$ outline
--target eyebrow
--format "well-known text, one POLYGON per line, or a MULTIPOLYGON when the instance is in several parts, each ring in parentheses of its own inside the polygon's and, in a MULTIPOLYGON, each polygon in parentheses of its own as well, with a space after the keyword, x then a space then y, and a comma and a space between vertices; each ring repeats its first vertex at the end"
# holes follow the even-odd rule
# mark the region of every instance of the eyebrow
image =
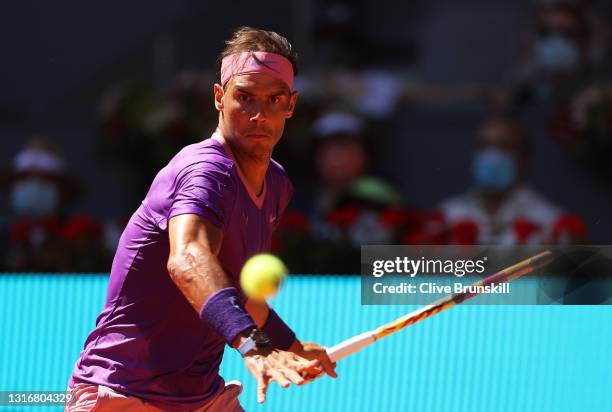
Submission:
MULTIPOLYGON (((281 88, 269 94, 270 97, 275 96, 286 95, 290 95, 290 92, 285 89, 286 88, 281 88)), ((248 95, 253 95, 256 94, 240 86, 236 85, 234 85, 234 89, 239 92, 244 93, 248 95)))

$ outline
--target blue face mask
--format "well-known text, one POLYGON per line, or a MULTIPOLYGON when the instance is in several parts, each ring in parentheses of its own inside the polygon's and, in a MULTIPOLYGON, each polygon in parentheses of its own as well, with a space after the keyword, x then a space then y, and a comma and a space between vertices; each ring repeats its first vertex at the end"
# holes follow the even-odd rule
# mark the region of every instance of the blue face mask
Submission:
POLYGON ((26 217, 38 218, 50 216, 56 211, 59 203, 59 192, 57 186, 52 182, 46 180, 35 178, 30 178, 18 182, 13 186, 10 197, 12 208, 18 215, 26 217))
POLYGON ((544 69, 550 71, 570 71, 575 69, 580 63, 580 52, 575 42, 565 36, 558 34, 551 34, 540 39, 535 46, 535 57, 538 65, 544 69))
POLYGON ((472 169, 473 177, 476 185, 485 191, 497 193, 502 192, 507 189, 515 182, 517 175, 516 165, 512 155, 505 151, 498 149, 484 149, 478 151, 473 161, 472 169))

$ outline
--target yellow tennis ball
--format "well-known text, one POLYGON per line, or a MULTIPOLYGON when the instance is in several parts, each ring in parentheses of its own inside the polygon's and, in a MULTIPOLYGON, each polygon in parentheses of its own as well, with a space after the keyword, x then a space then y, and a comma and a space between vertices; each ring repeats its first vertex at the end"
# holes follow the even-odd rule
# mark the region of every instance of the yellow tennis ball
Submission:
POLYGON ((259 254, 249 258, 241 270, 240 281, 241 287, 246 295, 251 298, 259 300, 263 300, 273 295, 277 292, 280 285, 286 276, 288 271, 283 262, 277 257, 271 254, 259 254))

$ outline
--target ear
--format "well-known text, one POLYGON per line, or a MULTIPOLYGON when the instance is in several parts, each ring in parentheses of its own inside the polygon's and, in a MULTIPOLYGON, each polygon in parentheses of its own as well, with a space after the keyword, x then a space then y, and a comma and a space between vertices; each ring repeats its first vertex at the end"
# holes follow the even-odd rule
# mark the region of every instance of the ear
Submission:
POLYGON ((290 98, 288 112, 287 110, 286 118, 288 119, 292 117, 296 106, 298 97, 298 93, 297 91, 293 91, 290 98))
POLYGON ((221 85, 215 82, 214 87, 214 91, 215 107, 218 111, 222 111, 224 107, 223 99, 224 95, 224 91, 221 85))

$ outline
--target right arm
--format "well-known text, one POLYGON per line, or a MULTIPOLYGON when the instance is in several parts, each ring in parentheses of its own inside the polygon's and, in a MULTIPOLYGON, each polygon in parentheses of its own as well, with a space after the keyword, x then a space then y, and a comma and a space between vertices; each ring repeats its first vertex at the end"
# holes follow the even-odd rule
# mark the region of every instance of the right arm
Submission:
MULTIPOLYGON (((204 218, 194 214, 183 214, 170 218, 169 223, 170 253, 167 266, 170 277, 199 315, 208 299, 220 290, 233 286, 217 260, 223 237, 223 232, 204 218)), ((291 382, 300 386, 308 381, 302 376, 308 376, 312 370, 318 368, 319 360, 309 360, 294 353, 270 348, 253 350, 243 357, 246 365, 257 381, 259 402, 264 403, 269 381, 275 381, 285 389, 291 382)), ((245 330, 233 339, 230 343, 232 347, 237 348, 249 335, 252 330, 245 330)), ((259 325, 266 321, 263 314, 261 319, 257 319, 259 325)))
POLYGON ((232 285, 220 265, 217 258, 222 242, 223 232, 204 218, 194 214, 183 214, 171 218, 168 225, 170 242, 170 253, 167 266, 170 277, 198 313, 208 298, 219 290, 232 285))

